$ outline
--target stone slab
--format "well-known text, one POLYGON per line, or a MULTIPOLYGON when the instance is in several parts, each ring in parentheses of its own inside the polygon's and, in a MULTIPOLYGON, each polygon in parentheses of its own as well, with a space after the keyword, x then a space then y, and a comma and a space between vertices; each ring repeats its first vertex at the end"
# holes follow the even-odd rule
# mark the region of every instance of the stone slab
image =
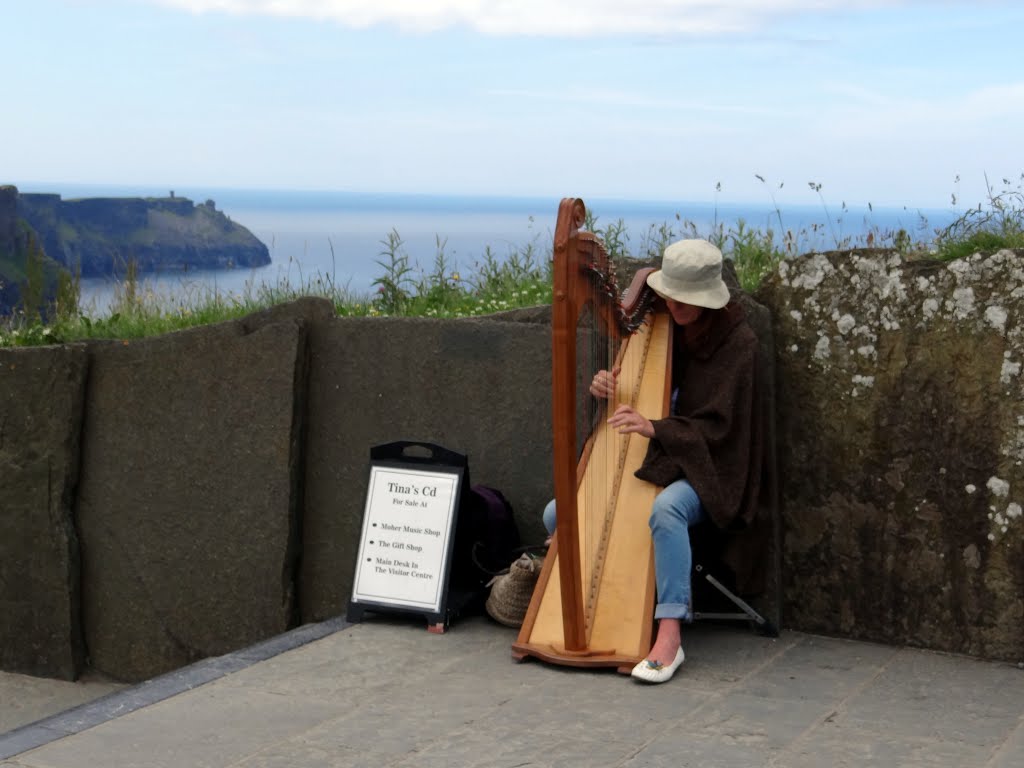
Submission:
POLYGON ((0 691, 4 692, 0 700, 0 736, 16 729, 58 714, 103 697, 123 688, 123 684, 116 683, 91 673, 86 673, 73 682, 11 673, 0 672, 0 691))
POLYGON ((782 262, 757 296, 773 311, 779 391, 778 440, 782 487, 785 617, 795 629, 900 645, 905 644, 1016 662, 1024 658, 1024 427, 1022 361, 1024 357, 1021 252, 1003 251, 943 263, 925 260, 907 262, 894 250, 858 250, 810 254, 782 262))
POLYGON ((401 440, 430 442, 468 456, 471 482, 495 486, 505 492, 514 508, 523 543, 540 543, 545 538, 540 514, 551 494, 550 328, 539 324, 473 320, 447 321, 399 318, 340 318, 312 326, 308 403, 301 605, 303 621, 319 621, 345 611, 350 594, 369 473, 370 447, 401 440))
POLYGON ((73 680, 80 674, 85 654, 80 623, 80 565, 78 540, 71 511, 79 472, 79 452, 85 380, 88 363, 83 345, 49 347, 0 349, 0 617, 0 670, 73 680))
POLYGON ((144 680, 209 656, 216 656, 278 634, 292 627, 295 615, 294 579, 298 553, 298 512, 301 501, 300 459, 305 365, 305 323, 298 319, 245 326, 240 320, 137 341, 92 344, 77 514, 82 545, 85 634, 94 668, 124 682, 144 680))
POLYGON ((21 676, 0 674, 0 727, 0 737, 0 760, 89 729, 234 673, 343 629, 347 623, 337 619, 317 624, 308 624, 238 651, 198 662, 134 686, 118 685, 92 674, 74 684, 21 676))

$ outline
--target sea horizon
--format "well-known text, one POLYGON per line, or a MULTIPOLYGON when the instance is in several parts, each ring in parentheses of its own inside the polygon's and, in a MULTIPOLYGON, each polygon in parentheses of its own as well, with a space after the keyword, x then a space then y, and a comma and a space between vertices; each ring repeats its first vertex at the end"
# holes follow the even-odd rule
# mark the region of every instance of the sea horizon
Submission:
MULTIPOLYGON (((231 220, 251 231, 270 251, 271 265, 255 269, 169 271, 140 275, 143 286, 171 306, 192 303, 211 294, 242 297, 255 293, 259 285, 296 287, 320 278, 355 295, 372 295, 373 281, 384 274, 385 244, 392 232, 398 235, 415 277, 432 273, 440 247, 449 270, 470 276, 488 257, 501 261, 530 247, 541 262, 549 256, 559 199, 536 196, 396 193, 184 187, 172 189, 154 185, 62 184, 16 183, 19 192, 58 194, 65 200, 86 197, 163 197, 172 194, 201 203, 211 199, 231 220)), ((905 228, 915 239, 926 239, 960 215, 952 210, 841 205, 778 205, 772 202, 672 201, 583 197, 599 229, 622 221, 627 249, 636 254, 665 227, 676 237, 707 236, 718 223, 733 229, 741 220, 747 229, 797 234, 801 252, 830 249, 847 238, 856 244, 873 231, 877 237, 905 228)), ((82 309, 100 315, 108 310, 120 284, 117 278, 82 278, 82 309)))

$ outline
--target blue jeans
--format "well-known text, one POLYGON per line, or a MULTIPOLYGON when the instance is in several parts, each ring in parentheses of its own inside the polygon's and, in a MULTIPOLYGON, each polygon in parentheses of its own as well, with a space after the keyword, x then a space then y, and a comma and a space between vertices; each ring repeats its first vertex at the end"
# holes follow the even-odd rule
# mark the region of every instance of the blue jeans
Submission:
MULTIPOLYGON (((649 520, 654 550, 657 599, 655 619, 669 618, 687 621, 692 620, 691 603, 691 583, 692 555, 688 528, 708 518, 694 488, 685 480, 678 480, 663 489, 655 498, 649 520)), ((553 499, 543 511, 543 522, 549 534, 554 532, 556 523, 555 503, 553 499)))

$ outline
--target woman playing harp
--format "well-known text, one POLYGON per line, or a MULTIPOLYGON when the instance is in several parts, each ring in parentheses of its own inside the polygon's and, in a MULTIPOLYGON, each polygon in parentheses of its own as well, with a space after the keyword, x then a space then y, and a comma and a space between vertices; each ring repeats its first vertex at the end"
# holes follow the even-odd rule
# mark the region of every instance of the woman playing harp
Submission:
MULTIPOLYGON (((651 649, 631 670, 632 676, 644 682, 659 683, 669 681, 684 660, 680 625, 691 620, 691 553, 689 528, 706 519, 728 534, 756 526, 762 459, 761 423, 756 382, 758 342, 739 304, 732 301, 722 277, 722 256, 717 247, 703 240, 683 240, 666 247, 661 269, 647 276, 647 284, 663 299, 673 322, 670 410, 663 419, 625 403, 617 405, 606 423, 620 434, 636 434, 649 439, 646 454, 634 476, 661 488, 647 511, 654 557, 657 632, 651 649)), ((590 393, 598 399, 614 398, 621 384, 618 367, 599 371, 590 382, 590 393)), ((736 548, 726 547, 726 561, 740 577, 752 564, 743 562, 736 548)), ((545 511, 544 522, 550 533, 557 527, 553 501, 545 511)))

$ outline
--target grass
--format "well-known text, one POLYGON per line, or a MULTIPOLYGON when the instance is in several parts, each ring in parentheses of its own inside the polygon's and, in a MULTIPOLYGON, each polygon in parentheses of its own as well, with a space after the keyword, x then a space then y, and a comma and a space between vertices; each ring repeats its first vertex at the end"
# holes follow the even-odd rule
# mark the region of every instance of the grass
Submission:
POLYGON ((462 274, 453 267, 445 251, 446 242, 438 237, 432 270, 424 272, 413 269, 398 231, 393 231, 381 242, 382 250, 377 261, 382 273, 373 283, 375 292, 359 293, 337 284, 331 275, 285 277, 273 285, 248 283, 241 295, 223 295, 207 287, 175 297, 158 293, 129 264, 125 275, 117 284, 108 312, 94 317, 80 305, 80 278, 62 279, 46 322, 21 310, 9 317, 0 319, 0 347, 44 345, 90 339, 135 339, 236 318, 304 296, 316 296, 331 300, 338 316, 413 316, 447 318, 480 316, 511 309, 551 303, 550 254, 540 252, 535 243, 514 249, 502 259, 489 246, 472 273, 462 274))
POLYGON ((996 193, 986 177, 987 205, 980 204, 965 213, 939 235, 936 242, 938 259, 949 260, 964 257, 976 252, 991 252, 1004 248, 1024 248, 1024 172, 1016 185, 1009 179, 1002 179, 1003 189, 996 193))
MULTIPOLYGON (((282 279, 274 285, 248 283, 242 295, 225 296, 207 288, 179 298, 159 295, 130 268, 116 289, 114 300, 104 316, 91 316, 80 305, 78 276, 60 279, 56 299, 45 322, 36 314, 21 311, 0 321, 0 346, 31 346, 101 338, 135 339, 232 319, 306 295, 329 298, 339 316, 407 316, 448 318, 486 315, 505 310, 548 304, 551 300, 551 246, 534 241, 512 249, 502 258, 488 246, 472 270, 462 274, 446 254, 446 240, 437 236, 433 264, 426 271, 411 263, 399 232, 392 230, 382 241, 376 264, 381 269, 370 293, 355 293, 326 275, 282 279)), ((584 227, 601 237, 614 263, 657 263, 666 244, 682 237, 703 237, 713 242, 731 259, 742 287, 752 292, 780 261, 814 249, 810 244, 828 241, 836 250, 869 247, 896 249, 907 258, 955 259, 978 252, 992 252, 1004 248, 1024 248, 1024 173, 1016 183, 1004 178, 999 192, 988 185, 987 201, 969 210, 944 229, 927 235, 927 222, 922 219, 918 233, 872 229, 855 237, 842 234, 842 224, 847 211, 844 203, 835 215, 826 204, 820 183, 807 183, 820 199, 828 223, 797 231, 785 228, 783 215, 775 200, 775 188, 759 175, 755 176, 767 188, 778 227, 752 228, 742 219, 730 224, 715 219, 707 231, 677 215, 675 221, 653 224, 636 238, 636 245, 621 219, 603 225, 590 211, 584 227)), ((33 295, 33 275, 26 269, 27 295, 33 295)))

